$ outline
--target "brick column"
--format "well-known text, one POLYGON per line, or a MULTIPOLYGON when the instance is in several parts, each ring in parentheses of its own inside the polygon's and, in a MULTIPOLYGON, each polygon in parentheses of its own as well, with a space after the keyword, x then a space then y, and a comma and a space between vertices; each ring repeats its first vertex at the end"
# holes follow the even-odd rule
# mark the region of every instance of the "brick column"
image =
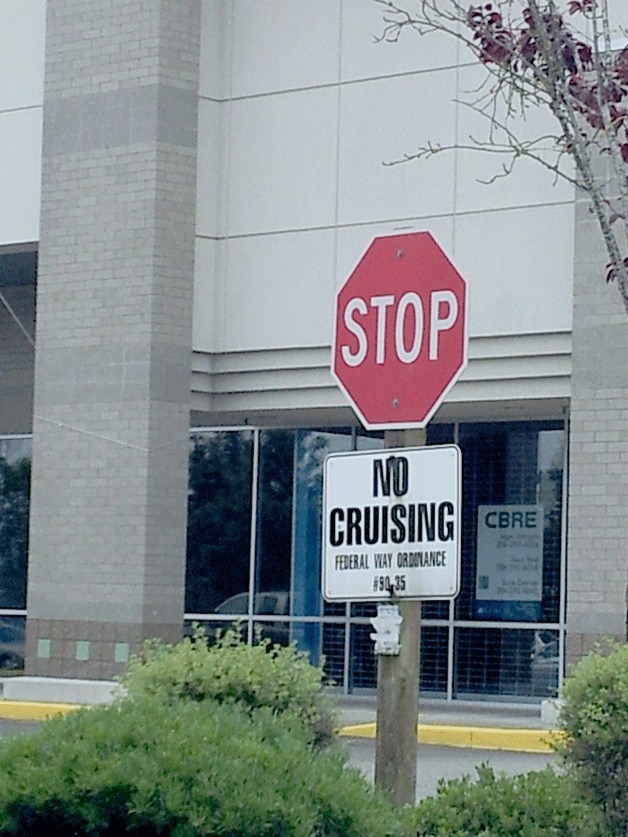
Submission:
POLYGON ((602 239, 586 198, 580 196, 576 203, 576 218, 570 442, 567 589, 567 634, 566 653, 568 666, 582 657, 603 637, 609 636, 623 642, 626 638, 626 588, 628 580, 628 542, 626 525, 628 501, 628 321, 617 290, 604 283, 606 255, 602 239))
POLYGON ((28 585, 27 674, 91 678, 112 677, 145 637, 157 635, 174 640, 182 634, 192 311, 200 13, 200 0, 47 0, 41 228, 38 287, 33 470, 28 585))

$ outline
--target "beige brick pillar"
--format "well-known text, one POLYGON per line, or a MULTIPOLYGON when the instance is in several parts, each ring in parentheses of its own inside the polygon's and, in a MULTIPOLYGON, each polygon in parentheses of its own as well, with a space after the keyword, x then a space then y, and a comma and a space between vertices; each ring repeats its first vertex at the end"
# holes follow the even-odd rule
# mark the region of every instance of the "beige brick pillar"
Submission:
POLYGON ((570 422, 567 593, 567 668, 590 650, 597 641, 607 635, 623 642, 626 638, 626 588, 628 581, 628 322, 618 291, 604 283, 606 255, 598 228, 585 196, 576 201, 575 267, 574 286, 571 413, 570 422))
POLYGON ((174 639, 182 634, 193 277, 200 14, 200 0, 109 0, 47 0, 41 228, 37 310, 33 470, 28 584, 27 669, 28 674, 95 678, 113 676, 147 635, 174 639))

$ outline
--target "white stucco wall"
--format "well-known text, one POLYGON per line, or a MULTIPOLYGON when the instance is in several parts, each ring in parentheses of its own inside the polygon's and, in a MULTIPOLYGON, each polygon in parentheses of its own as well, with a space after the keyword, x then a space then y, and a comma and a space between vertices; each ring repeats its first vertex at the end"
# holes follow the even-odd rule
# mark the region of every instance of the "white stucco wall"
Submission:
MULTIPOLYGON (((531 163, 521 162, 512 176, 487 187, 476 182, 499 169, 495 158, 462 150, 470 133, 479 133, 472 112, 453 101, 476 84, 477 67, 460 64, 456 42, 437 35, 422 38, 410 31, 398 44, 374 43, 382 28, 382 7, 370 0, 245 0, 201 0, 203 18, 200 86, 193 387, 200 409, 247 409, 256 400, 270 408, 344 403, 328 373, 334 295, 375 235, 396 231, 431 230, 470 285, 471 365, 448 399, 452 401, 568 397, 573 259, 573 202, 570 188, 531 163), (382 165, 429 141, 458 146, 458 150, 419 162, 390 167, 382 165)), ((0 0, 0 245, 38 240, 39 224, 45 0, 0 0)), ((533 118, 528 131, 538 130, 533 118)))
POLYGON ((0 201, 0 245, 36 241, 39 236, 40 187, 45 15, 45 0, 0 0, 0 190, 2 197, 0 201))
MULTIPOLYGON (((539 336, 536 367, 507 372, 522 380, 521 397, 567 396, 573 267, 573 190, 531 161, 521 161, 512 175, 489 186, 477 183, 501 170, 499 158, 463 149, 471 135, 483 136, 478 116, 457 101, 478 84, 480 69, 458 50, 457 42, 437 34, 425 38, 408 31, 398 44, 376 43, 374 37, 382 32, 382 7, 371 0, 325 0, 315 3, 296 3, 291 0, 203 0, 203 32, 200 101, 194 350, 238 359, 238 370, 259 371, 255 353, 291 350, 292 367, 301 370, 316 367, 321 380, 308 382, 324 401, 336 398, 322 392, 321 350, 331 343, 334 295, 374 236, 395 231, 430 230, 470 284, 470 355, 486 357, 486 339, 494 340, 488 356, 503 359, 530 352, 530 336, 539 336), (430 142, 457 148, 426 160, 390 167, 382 165, 430 142), (526 346, 513 344, 519 336, 527 338, 526 346)), ((495 369, 483 397, 517 397, 511 385, 496 391, 506 372, 495 369)), ((547 131, 547 117, 531 114, 524 129, 528 136, 547 131)), ((295 373, 285 370, 283 385, 269 383, 265 396, 276 386, 289 389, 295 373)), ((283 362, 278 356, 265 365, 276 374, 283 362)), ((460 383, 449 398, 466 400, 460 383)), ((221 384, 201 385, 200 390, 222 392, 221 384)), ((245 379, 226 385, 237 390, 245 379)), ((462 382, 475 377, 470 367, 462 382)))

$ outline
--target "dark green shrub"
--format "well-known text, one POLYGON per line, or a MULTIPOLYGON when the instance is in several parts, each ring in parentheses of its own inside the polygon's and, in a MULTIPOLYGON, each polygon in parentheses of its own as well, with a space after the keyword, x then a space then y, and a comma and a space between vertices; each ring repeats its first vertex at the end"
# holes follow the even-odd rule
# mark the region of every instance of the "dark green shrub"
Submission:
POLYGON ((154 641, 146 643, 142 656, 131 659, 121 683, 129 697, 157 696, 167 703, 182 700, 230 702, 249 710, 266 707, 277 713, 292 714, 303 722, 309 730, 312 742, 317 745, 326 744, 332 739, 336 717, 333 700, 324 689, 322 668, 311 665, 306 655, 292 646, 285 647, 274 645, 262 639, 254 646, 247 645, 235 627, 219 636, 215 645, 208 645, 203 632, 197 629, 192 639, 187 638, 173 646, 154 641))
POLYGON ((557 835, 587 837, 603 837, 604 833, 596 810, 578 799, 574 784, 568 776, 556 773, 550 768, 513 777, 496 776, 491 768, 485 765, 477 768, 478 780, 467 777, 440 783, 436 796, 425 799, 416 808, 416 834, 432 837, 468 837, 473 834, 488 837, 542 837, 546 835, 557 835))
POLYGON ((565 680, 560 721, 567 736, 559 747, 568 767, 572 771, 582 795, 602 807, 606 821, 607 834, 628 834, 628 645, 618 646, 610 643, 606 653, 599 649, 591 653, 576 666, 571 676, 565 680))
POLYGON ((0 743, 0 836, 5 837, 43 835, 146 835, 260 837, 328 835, 363 837, 404 834, 399 817, 356 771, 346 767, 337 747, 314 751, 300 722, 291 726, 287 718, 262 708, 251 716, 235 706, 183 701, 171 706, 154 697, 80 711, 47 723, 34 733, 0 743))

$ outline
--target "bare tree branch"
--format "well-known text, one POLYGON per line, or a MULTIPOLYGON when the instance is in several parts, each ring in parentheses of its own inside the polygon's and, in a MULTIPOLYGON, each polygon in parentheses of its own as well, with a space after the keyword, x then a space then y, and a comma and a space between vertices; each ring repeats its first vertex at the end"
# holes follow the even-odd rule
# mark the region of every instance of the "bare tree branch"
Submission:
POLYGON ((446 151, 471 149, 503 156, 501 170, 485 182, 490 183, 510 174, 520 158, 529 158, 588 194, 608 252, 607 280, 615 280, 628 314, 628 51, 628 45, 614 51, 607 0, 566 0, 569 21, 555 0, 489 0, 478 6, 465 5, 459 0, 415 0, 410 9, 399 0, 374 0, 383 10, 383 30, 376 40, 396 43, 407 30, 424 37, 437 31, 458 39, 487 71, 487 77, 464 103, 487 122, 486 140, 469 137, 469 144, 442 146, 430 143, 386 165, 418 160, 446 151), (539 108, 553 115, 558 131, 531 139, 521 138, 522 121, 528 112, 539 108), (567 158, 573 162, 572 171, 565 167, 567 158))

